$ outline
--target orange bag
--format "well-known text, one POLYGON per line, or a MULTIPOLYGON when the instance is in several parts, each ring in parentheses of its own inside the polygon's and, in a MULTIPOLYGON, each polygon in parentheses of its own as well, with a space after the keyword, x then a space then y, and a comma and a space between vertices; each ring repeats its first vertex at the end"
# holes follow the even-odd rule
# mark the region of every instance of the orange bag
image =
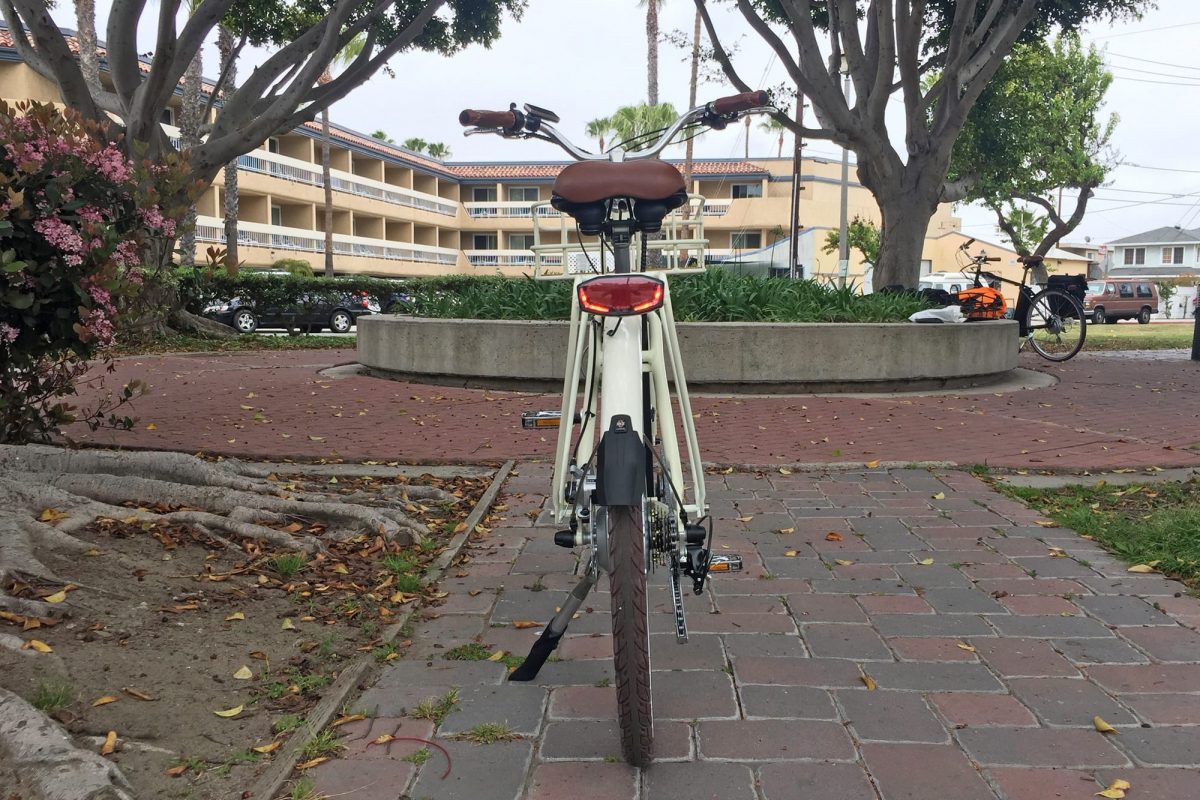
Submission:
POLYGON ((971 288, 961 291, 957 295, 957 301, 965 317, 969 320, 986 320, 1003 319, 1007 308, 1006 302, 1002 294, 994 288, 985 286, 971 288))

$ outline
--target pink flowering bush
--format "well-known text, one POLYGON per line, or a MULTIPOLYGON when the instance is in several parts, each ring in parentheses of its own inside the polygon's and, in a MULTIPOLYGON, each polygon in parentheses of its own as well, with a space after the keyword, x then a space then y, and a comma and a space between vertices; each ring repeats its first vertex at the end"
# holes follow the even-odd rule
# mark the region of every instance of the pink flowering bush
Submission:
MULTIPOLYGON (((157 207, 153 168, 137 168, 106 135, 107 131, 72 114, 39 104, 21 104, 14 108, 0 101, 0 276, 0 443, 47 439, 78 416, 66 400, 104 352, 115 340, 120 309, 140 291, 144 278, 140 261, 144 250, 174 237, 174 222, 157 207)), ((95 427, 105 424, 129 426, 133 422, 110 412, 141 389, 133 384, 80 418, 95 427)))

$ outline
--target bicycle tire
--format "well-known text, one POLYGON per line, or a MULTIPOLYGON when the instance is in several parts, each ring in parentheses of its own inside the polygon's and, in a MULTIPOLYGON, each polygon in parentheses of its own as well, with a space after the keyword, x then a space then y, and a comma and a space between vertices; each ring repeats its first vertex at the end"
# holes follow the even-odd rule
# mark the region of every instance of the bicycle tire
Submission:
POLYGON ((646 586, 646 556, 640 507, 609 507, 610 594, 612 615, 613 652, 622 752, 627 762, 636 767, 647 767, 651 760, 653 733, 649 640, 648 600, 646 586))
POLYGON ((1060 288, 1045 288, 1033 296, 1025 313, 1024 323, 1027 331, 1027 338, 1034 350, 1045 359, 1056 362, 1063 362, 1075 356, 1081 349, 1086 339, 1087 320, 1081 304, 1074 296, 1060 288), (1062 310, 1069 305, 1073 312, 1065 315, 1062 310))

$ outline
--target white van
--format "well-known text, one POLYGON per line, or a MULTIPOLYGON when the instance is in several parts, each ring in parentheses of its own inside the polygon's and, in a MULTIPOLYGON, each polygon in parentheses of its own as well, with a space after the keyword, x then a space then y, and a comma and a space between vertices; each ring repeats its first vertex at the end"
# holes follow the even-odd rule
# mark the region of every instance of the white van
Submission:
POLYGON ((920 277, 918 288, 939 289, 954 294, 971 287, 973 283, 973 277, 961 272, 933 272, 920 277))

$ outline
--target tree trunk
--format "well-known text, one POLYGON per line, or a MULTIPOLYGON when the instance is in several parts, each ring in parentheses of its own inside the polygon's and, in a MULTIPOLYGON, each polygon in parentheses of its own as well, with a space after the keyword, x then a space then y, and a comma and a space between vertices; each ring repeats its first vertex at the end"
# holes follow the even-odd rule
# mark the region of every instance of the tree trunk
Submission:
POLYGON ((902 187, 896 190, 876 191, 875 195, 879 203, 882 219, 880 256, 874 268, 873 285, 876 291, 883 287, 890 286, 917 287, 920 275, 920 266, 925 236, 930 220, 937 207, 937 192, 928 192, 929 196, 922 200, 916 188, 906 189, 902 187))
MULTIPOLYGON (((190 150, 200 144, 200 133, 205 105, 202 96, 202 51, 197 51, 196 55, 189 64, 182 81, 181 107, 179 121, 181 150, 190 150)), ((180 258, 180 265, 184 267, 195 267, 196 238, 195 229, 197 210, 195 204, 190 204, 181 222, 181 233, 178 243, 180 258)))
MULTIPOLYGON (((698 86, 698 72, 699 68, 702 18, 698 10, 695 15, 692 49, 690 65, 688 110, 696 107, 698 86)), ((694 140, 690 137, 685 144, 685 158, 683 176, 690 192, 690 187, 693 168, 693 148, 694 140)))
POLYGON ((750 116, 744 117, 745 139, 745 158, 748 160, 750 156, 749 145, 751 118, 750 116))
POLYGON ((102 90, 99 69, 95 20, 95 0, 75 0, 76 14, 80 64, 84 79, 93 97, 98 97, 102 90))
POLYGON ((659 105, 658 70, 658 39, 659 35, 658 18, 658 4, 661 0, 647 0, 646 24, 647 48, 648 105, 659 105))
POLYGON ((327 111, 323 111, 321 116, 322 124, 322 139, 321 143, 322 157, 322 171, 324 195, 324 274, 331 278, 334 274, 333 254, 334 250, 333 239, 333 210, 332 183, 330 163, 330 136, 329 116, 327 111))
MULTIPOLYGON (((226 246, 226 263, 235 271, 239 265, 238 246, 238 228, 239 206, 238 171, 237 158, 225 165, 224 172, 224 227, 226 246)), ((229 96, 236 85, 236 56, 234 52, 235 42, 231 31, 226 26, 220 25, 218 33, 218 46, 221 56, 221 70, 227 75, 223 89, 225 96, 229 96)))

